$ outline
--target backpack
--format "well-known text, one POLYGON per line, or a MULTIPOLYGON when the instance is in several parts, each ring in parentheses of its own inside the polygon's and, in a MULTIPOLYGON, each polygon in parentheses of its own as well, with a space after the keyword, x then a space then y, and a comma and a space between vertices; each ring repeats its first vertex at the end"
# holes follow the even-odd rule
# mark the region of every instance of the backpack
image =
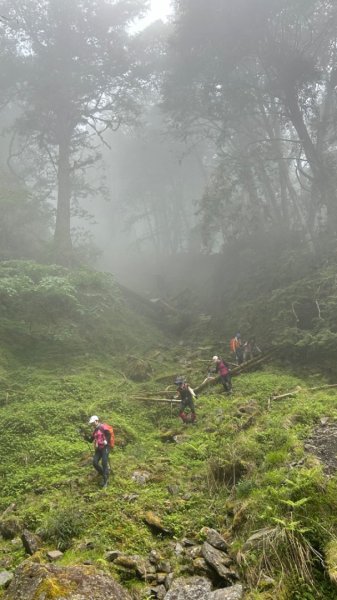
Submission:
POLYGON ((114 431, 112 426, 104 423, 104 424, 101 425, 100 428, 103 432, 104 433, 106 431, 110 433, 110 442, 108 442, 108 444, 112 449, 114 446, 114 431))

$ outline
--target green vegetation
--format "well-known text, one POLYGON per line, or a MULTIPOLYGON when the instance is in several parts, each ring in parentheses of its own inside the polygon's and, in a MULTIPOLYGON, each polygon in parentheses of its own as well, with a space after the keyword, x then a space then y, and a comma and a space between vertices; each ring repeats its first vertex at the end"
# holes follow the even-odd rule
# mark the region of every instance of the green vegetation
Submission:
MULTIPOLYGON (((27 331, 29 307, 22 304, 20 316, 13 321, 13 341, 5 336, 0 359, 0 416, 3 430, 0 439, 2 490, 1 513, 14 502, 17 508, 2 519, 14 533, 0 543, 9 567, 13 568, 26 557, 15 533, 21 525, 42 536, 45 549, 62 549, 62 564, 73 564, 88 560, 109 572, 135 591, 140 585, 128 571, 106 561, 106 550, 115 549, 131 554, 145 555, 154 548, 174 565, 177 574, 185 569, 184 560, 175 554, 173 541, 186 537, 201 541, 203 526, 215 527, 227 538, 249 592, 248 600, 289 599, 333 599, 336 595, 333 582, 336 576, 337 476, 326 476, 320 461, 304 447, 323 416, 333 423, 337 418, 337 392, 334 388, 311 391, 306 389, 326 383, 315 374, 301 378, 273 365, 264 370, 234 378, 234 396, 224 396, 220 387, 212 388, 197 400, 197 425, 186 427, 179 422, 175 405, 139 402, 132 397, 137 394, 144 396, 172 384, 174 374, 183 370, 195 386, 203 376, 197 358, 208 359, 209 350, 194 350, 172 344, 163 349, 161 334, 141 319, 131 318, 134 347, 121 352, 102 352, 95 357, 93 350, 111 312, 118 306, 118 322, 112 317, 111 329, 116 327, 126 344, 131 339, 129 311, 116 287, 116 296, 97 318, 97 339, 92 339, 85 354, 86 339, 81 341, 82 353, 75 355, 71 337, 62 341, 63 354, 55 351, 52 358, 37 351, 30 355, 28 343, 19 349, 16 334, 20 326, 34 340, 37 333, 27 331), (115 427, 117 444, 111 458, 113 474, 107 491, 99 489, 98 479, 91 465, 91 446, 82 439, 80 430, 94 412, 115 427), (154 535, 143 519, 148 511, 155 513, 169 532, 169 537, 154 535), (297 388, 302 392, 291 398, 270 401, 270 397, 297 388), (142 486, 132 476, 136 470, 148 471, 150 479, 142 486), (132 364, 144 373, 142 382, 131 381, 132 364), (266 531, 260 541, 248 541, 252 533, 266 531), (179 444, 172 441, 174 435, 185 436, 179 444), (151 330, 152 344, 147 340, 151 330)), ((62 277, 68 283, 60 286, 60 294, 74 298, 70 311, 74 329, 81 333, 82 314, 77 312, 83 286, 67 284, 81 275, 68 273, 63 269, 48 276, 62 277)), ((18 306, 21 292, 18 284, 14 298, 18 306)), ((44 271, 36 268, 38 286, 44 271)), ((27 267, 30 279, 35 268, 31 263, 27 267)), ((92 274, 96 285, 101 276, 92 274)), ((51 337, 50 345, 60 343, 51 337)))

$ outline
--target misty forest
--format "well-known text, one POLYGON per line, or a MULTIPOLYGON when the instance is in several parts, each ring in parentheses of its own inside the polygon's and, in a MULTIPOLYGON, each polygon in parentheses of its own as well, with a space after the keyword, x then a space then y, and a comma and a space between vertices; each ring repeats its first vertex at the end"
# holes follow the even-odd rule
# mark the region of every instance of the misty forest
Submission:
POLYGON ((0 596, 1 600, 331 600, 337 598, 337 8, 336 0, 115 0, 0 0, 0 413, 1 417, 0 596))

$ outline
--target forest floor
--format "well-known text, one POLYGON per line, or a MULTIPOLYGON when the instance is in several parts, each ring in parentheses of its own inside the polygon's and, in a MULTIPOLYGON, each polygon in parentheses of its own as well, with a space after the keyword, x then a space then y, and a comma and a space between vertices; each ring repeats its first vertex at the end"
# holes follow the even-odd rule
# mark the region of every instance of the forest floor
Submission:
MULTIPOLYGON (((304 535, 323 557, 334 542, 337 529, 337 480, 335 475, 337 447, 337 389, 320 390, 271 403, 270 396, 284 393, 298 386, 305 388, 322 382, 318 374, 303 379, 271 365, 261 371, 241 375, 233 380, 234 394, 229 397, 223 394, 220 385, 206 391, 197 399, 197 424, 186 426, 179 421, 176 406, 136 400, 135 395, 148 396, 172 388, 175 375, 186 373, 194 386, 205 377, 198 371, 195 354, 189 359, 186 347, 177 346, 168 350, 154 349, 141 359, 153 366, 145 381, 137 383, 125 376, 129 357, 98 359, 92 356, 55 360, 48 366, 45 361, 20 363, 8 355, 1 355, 0 410, 2 433, 0 438, 2 487, 1 513, 14 503, 14 511, 1 520, 37 533, 43 540, 42 556, 50 549, 62 549, 60 563, 66 565, 88 561, 110 573, 131 590, 135 598, 141 597, 144 584, 134 574, 109 562, 106 552, 116 550, 133 555, 145 555, 154 549, 173 566, 175 575, 188 573, 189 563, 187 556, 177 554, 176 545, 184 538, 201 540, 204 526, 217 529, 229 542, 232 555, 239 564, 249 600, 336 598, 336 593, 324 571, 317 565, 313 568, 311 581, 307 581, 287 562, 279 564, 279 553, 270 549, 268 562, 258 549, 247 553, 247 541, 254 532, 267 528, 276 528, 302 539, 304 535), (91 465, 91 447, 80 437, 79 428, 85 426, 92 413, 115 426, 116 447, 111 457, 113 474, 107 491, 102 491, 91 465), (168 536, 153 534, 145 519, 148 510, 154 513, 168 532, 168 536)), ((0 542, 0 567, 12 570, 26 557, 19 537, 15 533, 0 542)))

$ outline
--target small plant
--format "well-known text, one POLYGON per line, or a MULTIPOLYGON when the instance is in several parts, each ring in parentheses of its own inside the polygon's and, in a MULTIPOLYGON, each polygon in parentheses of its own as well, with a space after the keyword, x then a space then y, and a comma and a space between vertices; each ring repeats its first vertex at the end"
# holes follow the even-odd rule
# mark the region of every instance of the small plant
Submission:
POLYGON ((65 508, 54 513, 48 518, 46 524, 38 531, 42 538, 48 541, 52 541, 61 551, 68 549, 71 545, 73 538, 77 537, 82 533, 83 527, 83 521, 82 516, 79 512, 75 512, 72 508, 65 508))
MULTIPOLYGON (((254 581, 257 573, 264 572, 274 577, 276 571, 281 573, 281 585, 285 582, 287 586, 289 580, 295 580, 301 582, 302 588, 305 583, 308 589, 314 590, 315 586, 314 567, 318 564, 323 564, 323 559, 320 553, 313 547, 305 536, 308 530, 302 527, 301 523, 292 519, 275 519, 276 526, 270 529, 261 531, 261 537, 259 538, 257 550, 259 549, 258 568, 254 565, 253 570, 247 560, 247 568, 248 578, 254 581)), ((311 597, 302 596, 301 598, 307 598, 311 600, 311 597)))

